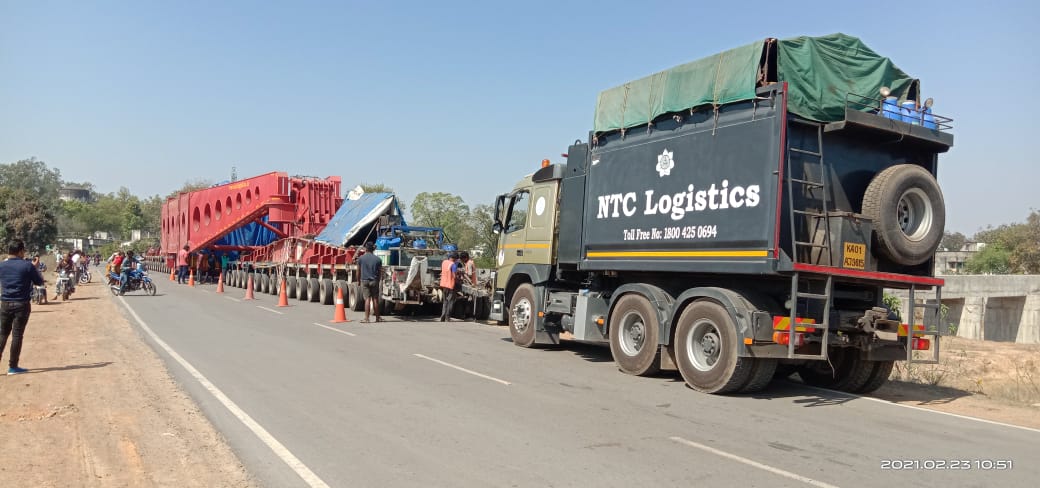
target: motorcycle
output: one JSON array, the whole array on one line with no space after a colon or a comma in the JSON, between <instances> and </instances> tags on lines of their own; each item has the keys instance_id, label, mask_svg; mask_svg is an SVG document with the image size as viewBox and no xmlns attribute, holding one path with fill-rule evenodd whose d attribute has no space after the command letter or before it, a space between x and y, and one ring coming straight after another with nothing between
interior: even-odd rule
<instances>
[{"instance_id":1,"label":"motorcycle","mask_svg":"<svg viewBox=\"0 0 1040 488\"><path fill-rule=\"evenodd\" d=\"M63 301L68 300L70 295L74 292L74 288L70 278L65 271L62 271L56 281L56 296L61 296Z\"/></svg>"},{"instance_id":2,"label":"motorcycle","mask_svg":"<svg viewBox=\"0 0 1040 488\"><path fill-rule=\"evenodd\" d=\"M42 286L33 285L30 298L32 303L39 305L48 304L46 285Z\"/></svg>"},{"instance_id":3,"label":"motorcycle","mask_svg":"<svg viewBox=\"0 0 1040 488\"><path fill-rule=\"evenodd\" d=\"M79 284L86 284L91 282L92 278L90 273L86 264L84 264L79 266Z\"/></svg>"},{"instance_id":4,"label":"motorcycle","mask_svg":"<svg viewBox=\"0 0 1040 488\"><path fill-rule=\"evenodd\" d=\"M140 290L153 297L157 291L156 286L148 276L147 272L134 270L129 273L129 280L123 293ZM113 295L120 295L119 290L122 282L122 278L120 274L112 273L110 277L114 284L109 287Z\"/></svg>"}]
</instances>

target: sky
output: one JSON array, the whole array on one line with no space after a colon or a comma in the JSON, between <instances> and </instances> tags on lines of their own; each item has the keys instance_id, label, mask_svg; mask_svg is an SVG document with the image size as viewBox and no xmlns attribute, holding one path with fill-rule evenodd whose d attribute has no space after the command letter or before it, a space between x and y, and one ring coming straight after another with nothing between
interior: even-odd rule
<instances>
[{"instance_id":1,"label":"sky","mask_svg":"<svg viewBox=\"0 0 1040 488\"><path fill-rule=\"evenodd\" d=\"M240 178L276 171L313 176L341 175L346 189L362 182L387 184L407 203L422 191L459 194L469 205L489 204L547 157L557 163L573 140L587 140L598 92L667 68L765 38L845 33L856 37L921 81L923 96L935 98L934 112L953 118L955 145L939 162L939 179L947 205L947 230L971 234L987 226L1021 221L1040 204L1040 164L1032 148L1040 128L1029 104L1040 70L1033 32L1040 18L1036 2L895 2L884 12L867 10L878 3L820 2L575 1L371 2L270 1L84 2L0 0L0 164L35 157L60 170L66 181L90 181L103 193L125 186L137 195L168 194L190 180L226 181L234 167Z\"/></svg>"}]
</instances>

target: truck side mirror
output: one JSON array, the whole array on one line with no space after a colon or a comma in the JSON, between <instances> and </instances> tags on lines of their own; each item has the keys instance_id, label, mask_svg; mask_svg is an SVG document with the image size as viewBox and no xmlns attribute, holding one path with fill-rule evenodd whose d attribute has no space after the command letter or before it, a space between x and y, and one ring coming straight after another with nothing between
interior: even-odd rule
<instances>
[{"instance_id":1,"label":"truck side mirror","mask_svg":"<svg viewBox=\"0 0 1040 488\"><path fill-rule=\"evenodd\" d=\"M501 223L496 221L493 225L492 228L493 233L498 234L502 232L503 228Z\"/></svg>"}]
</instances>

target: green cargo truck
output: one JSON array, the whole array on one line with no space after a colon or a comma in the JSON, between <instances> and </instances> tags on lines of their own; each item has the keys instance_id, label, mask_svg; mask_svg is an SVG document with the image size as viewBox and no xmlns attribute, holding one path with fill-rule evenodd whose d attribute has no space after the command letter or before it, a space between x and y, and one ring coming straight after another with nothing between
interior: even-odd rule
<instances>
[{"instance_id":1,"label":"green cargo truck","mask_svg":"<svg viewBox=\"0 0 1040 488\"><path fill-rule=\"evenodd\" d=\"M921 105L921 84L853 37L840 34L815 38L767 39L667 70L600 93L588 141L570 145L564 165L546 163L497 199L494 226L500 237L491 318L508 322L514 343L525 348L567 339L608 344L619 369L628 374L645 375L676 368L692 388L709 393L756 391L776 377L796 373L807 383L852 392L868 392L884 384L896 361L938 361L938 303L906 304L906 317L924 316L922 321L901 319L882 306L883 288L938 289L943 282L933 276L933 254L944 232L945 206L936 178L939 154L951 148L950 119L931 114L931 102Z\"/></svg>"}]
</instances>

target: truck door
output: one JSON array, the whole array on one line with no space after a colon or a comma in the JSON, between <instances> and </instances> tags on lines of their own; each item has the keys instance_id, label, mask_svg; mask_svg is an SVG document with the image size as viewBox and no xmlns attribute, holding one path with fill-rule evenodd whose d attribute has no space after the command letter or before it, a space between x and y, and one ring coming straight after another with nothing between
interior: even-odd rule
<instances>
[{"instance_id":1,"label":"truck door","mask_svg":"<svg viewBox=\"0 0 1040 488\"><path fill-rule=\"evenodd\" d=\"M528 219L530 212L531 192L529 187L512 192L507 203L504 227L501 237L497 258L499 269L498 275L500 280L508 279L514 265L529 262L526 253Z\"/></svg>"},{"instance_id":2,"label":"truck door","mask_svg":"<svg viewBox=\"0 0 1040 488\"><path fill-rule=\"evenodd\" d=\"M522 262L534 264L551 264L556 208L556 181L546 184L540 184L533 187L531 191L530 206L524 251L524 258Z\"/></svg>"}]
</instances>

